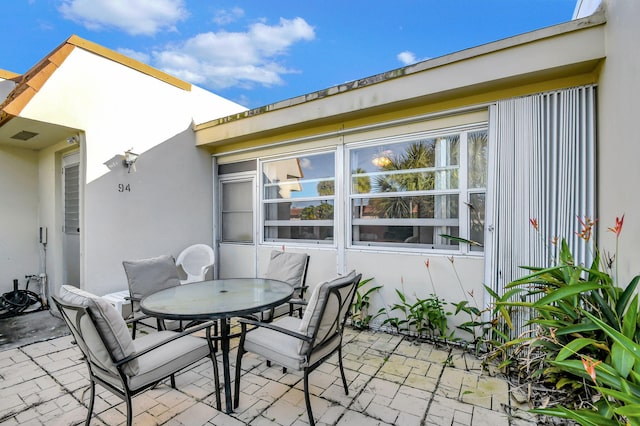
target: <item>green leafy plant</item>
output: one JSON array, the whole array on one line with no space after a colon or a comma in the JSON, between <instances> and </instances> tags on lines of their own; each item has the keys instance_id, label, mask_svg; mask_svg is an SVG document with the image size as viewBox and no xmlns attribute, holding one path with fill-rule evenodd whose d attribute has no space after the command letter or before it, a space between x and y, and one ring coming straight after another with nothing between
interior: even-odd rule
<instances>
[{"instance_id":1,"label":"green leafy plant","mask_svg":"<svg viewBox=\"0 0 640 426\"><path fill-rule=\"evenodd\" d=\"M525 288L527 295L540 297L536 300L498 302L503 306L530 308L534 315L529 322L536 334L509 342L513 349L514 364L518 365L518 372L530 380L537 378L542 382L564 392L566 399L553 401L546 407L532 410L536 413L570 419L584 425L611 425L623 424L640 425L640 313L638 309L638 297L635 293L640 276L636 276L624 289L617 285L612 269L612 261L604 262L594 246L594 261L588 266L576 265L567 243L563 240L553 265L545 268L528 267L532 274L509 284L508 288ZM591 237L596 221L585 218L581 223L583 228L578 236L588 242ZM620 236L624 217L616 219L616 226L608 229L616 234L616 241ZM531 219L532 226L538 231L537 220ZM518 360L517 356L526 352L527 356Z\"/></svg>"},{"instance_id":2,"label":"green leafy plant","mask_svg":"<svg viewBox=\"0 0 640 426\"><path fill-rule=\"evenodd\" d=\"M389 317L382 323L392 326L397 332L410 334L414 333L419 337L429 337L433 338L442 337L447 337L448 328L447 321L447 317L450 313L444 311L444 307L447 303L436 295L432 293L429 297L422 299L416 298L415 302L410 302L401 290L395 290L401 302L391 305L391 312L400 312L403 317Z\"/></svg>"},{"instance_id":3,"label":"green leafy plant","mask_svg":"<svg viewBox=\"0 0 640 426\"><path fill-rule=\"evenodd\" d=\"M473 339L469 342L465 342L465 347L474 349L477 356L481 351L495 350L492 360L501 352L503 356L504 342L508 340L508 328L512 328L510 313L512 308L497 303L490 307L479 309L480 304L475 299L473 290L467 291L464 287L456 268L454 257L448 257L451 266L464 299L456 303L450 303L455 307L454 316L463 313L468 316L468 320L460 324L457 328L471 335ZM485 285L485 290L497 301L507 301L516 294L525 290L521 289L513 289L501 296ZM442 237L456 241L474 245L480 244L467 239L441 234ZM435 295L435 286L431 272L429 258L424 262L426 267L430 284ZM456 338L460 342L462 339Z\"/></svg>"},{"instance_id":4,"label":"green leafy plant","mask_svg":"<svg viewBox=\"0 0 640 426\"><path fill-rule=\"evenodd\" d=\"M510 289L501 296L485 285L485 289L495 301L493 305L481 310L475 306L471 306L468 300L464 300L457 303L451 303L455 308L454 314L465 313L470 318L456 327L471 335L472 339L467 346L473 348L476 356L483 352L492 354L486 360L499 358L502 362L500 366L509 365L508 352L504 343L510 340L508 336L509 330L513 328L511 317L512 307L505 303L519 293L526 292L520 288Z\"/></svg>"},{"instance_id":5,"label":"green leafy plant","mask_svg":"<svg viewBox=\"0 0 640 426\"><path fill-rule=\"evenodd\" d=\"M382 287L382 285L374 286L369 288L365 288L367 284L373 280L373 278L366 278L368 279L360 280L354 300L351 307L352 316L351 317L351 325L358 329L368 329L372 320L383 314L386 310L384 308L380 308L375 315L368 314L368 310L370 306L370 299L372 295Z\"/></svg>"}]
</instances>

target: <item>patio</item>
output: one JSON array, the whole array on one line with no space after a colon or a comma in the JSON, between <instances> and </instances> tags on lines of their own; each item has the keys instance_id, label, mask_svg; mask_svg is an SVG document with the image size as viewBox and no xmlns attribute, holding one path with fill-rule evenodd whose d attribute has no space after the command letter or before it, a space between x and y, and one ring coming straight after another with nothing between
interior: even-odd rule
<instances>
[{"instance_id":1,"label":"patio","mask_svg":"<svg viewBox=\"0 0 640 426\"><path fill-rule=\"evenodd\" d=\"M350 396L344 395L335 356L311 374L312 404L317 423L324 425L506 425L536 425L535 420L526 412L527 406L517 402L525 399L522 391L511 388L507 381L482 371L480 363L475 357L456 348L439 347L398 335L347 328L345 332L344 358ZM266 362L249 353L243 360L243 374L239 407L230 415L216 410L211 366L206 359L176 376L177 390L164 383L134 398L134 423L140 425L308 425L302 389L302 375L297 373L284 374L278 366L267 367ZM69 335L0 351L0 423L4 425L66 425L83 423L86 415L86 367ZM92 425L125 424L124 402L98 385Z\"/></svg>"}]
</instances>

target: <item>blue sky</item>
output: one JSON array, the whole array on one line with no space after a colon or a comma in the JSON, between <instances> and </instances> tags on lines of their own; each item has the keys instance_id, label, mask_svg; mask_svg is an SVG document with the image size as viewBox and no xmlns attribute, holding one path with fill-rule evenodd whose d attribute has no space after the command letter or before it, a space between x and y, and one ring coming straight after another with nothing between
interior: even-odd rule
<instances>
[{"instance_id":1,"label":"blue sky","mask_svg":"<svg viewBox=\"0 0 640 426\"><path fill-rule=\"evenodd\" d=\"M570 20L577 0L364 0L112 0L11 0L3 2L0 25L4 41L0 46L0 68L23 74L48 53L73 34L135 58L248 107L253 108L387 71L413 63Z\"/></svg>"}]
</instances>

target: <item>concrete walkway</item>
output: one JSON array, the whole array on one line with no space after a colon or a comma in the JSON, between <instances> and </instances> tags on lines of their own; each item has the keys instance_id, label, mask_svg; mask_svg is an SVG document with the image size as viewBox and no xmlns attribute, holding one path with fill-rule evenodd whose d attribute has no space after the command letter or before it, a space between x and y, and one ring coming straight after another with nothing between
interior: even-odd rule
<instances>
[{"instance_id":1,"label":"concrete walkway","mask_svg":"<svg viewBox=\"0 0 640 426\"><path fill-rule=\"evenodd\" d=\"M314 416L318 425L403 425L462 425L519 426L536 424L524 406L520 407L513 396L521 393L516 389L511 389L506 381L483 372L476 358L457 349L439 348L401 336L349 329L345 331L344 364L349 385L349 395L344 395L336 355L310 375ZM210 360L205 360L176 376L177 390L164 383L135 397L133 401L134 425L280 425L284 426L308 424L302 389L302 374L295 372L283 373L278 366L267 367L265 362L248 353L243 359L240 407L230 415L217 411L212 387L213 375ZM70 425L84 422L88 397L87 368L69 335L0 352L0 425ZM111 425L125 424L125 403L97 385L97 396L91 425Z\"/></svg>"}]
</instances>

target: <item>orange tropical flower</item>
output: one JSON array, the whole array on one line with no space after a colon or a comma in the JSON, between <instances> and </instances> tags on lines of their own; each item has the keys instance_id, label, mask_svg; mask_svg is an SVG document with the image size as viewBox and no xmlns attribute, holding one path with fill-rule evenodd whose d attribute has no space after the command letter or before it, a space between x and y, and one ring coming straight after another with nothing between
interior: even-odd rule
<instances>
[{"instance_id":1,"label":"orange tropical flower","mask_svg":"<svg viewBox=\"0 0 640 426\"><path fill-rule=\"evenodd\" d=\"M595 362L591 359L587 359L583 358L582 361L584 367L586 371L590 376L594 382L595 384L596 382L596 374L595 367L601 363L603 362L601 360L596 362Z\"/></svg>"},{"instance_id":2,"label":"orange tropical flower","mask_svg":"<svg viewBox=\"0 0 640 426\"><path fill-rule=\"evenodd\" d=\"M586 241L589 241L592 235L593 226L597 223L597 219L593 220L586 216L583 221L578 215L578 222L582 225L582 229L580 232L576 232L576 234L580 238Z\"/></svg>"},{"instance_id":3,"label":"orange tropical flower","mask_svg":"<svg viewBox=\"0 0 640 426\"><path fill-rule=\"evenodd\" d=\"M555 246L556 246L559 240L560 239L556 236L551 239L551 244Z\"/></svg>"},{"instance_id":4,"label":"orange tropical flower","mask_svg":"<svg viewBox=\"0 0 640 426\"><path fill-rule=\"evenodd\" d=\"M537 218L530 218L529 220L532 227L537 231L539 230L539 224Z\"/></svg>"},{"instance_id":5,"label":"orange tropical flower","mask_svg":"<svg viewBox=\"0 0 640 426\"><path fill-rule=\"evenodd\" d=\"M608 230L616 234L617 237L619 237L621 232L624 220L624 213L621 218L616 217L616 223L614 228L608 228Z\"/></svg>"}]
</instances>

